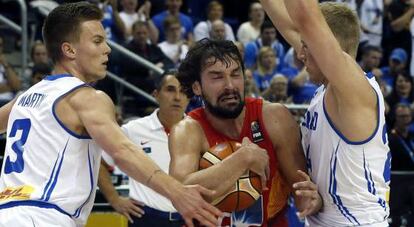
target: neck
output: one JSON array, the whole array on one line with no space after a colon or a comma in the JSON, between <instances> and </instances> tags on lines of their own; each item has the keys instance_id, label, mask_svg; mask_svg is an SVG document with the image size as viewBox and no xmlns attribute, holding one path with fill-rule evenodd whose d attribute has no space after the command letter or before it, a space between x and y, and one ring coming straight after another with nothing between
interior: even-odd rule
<instances>
[{"instance_id":1,"label":"neck","mask_svg":"<svg viewBox=\"0 0 414 227\"><path fill-rule=\"evenodd\" d=\"M204 109L207 120L214 129L220 132L230 138L235 140L239 139L240 135L243 125L245 114L245 108L244 106L243 110L237 118L233 119L227 119L219 118L210 113L207 108Z\"/></svg>"},{"instance_id":2,"label":"neck","mask_svg":"<svg viewBox=\"0 0 414 227\"><path fill-rule=\"evenodd\" d=\"M260 29L261 24L262 26L263 20L259 19L252 19L251 22L252 26L256 28Z\"/></svg>"},{"instance_id":3,"label":"neck","mask_svg":"<svg viewBox=\"0 0 414 227\"><path fill-rule=\"evenodd\" d=\"M72 62L67 62L69 63L56 63L53 72L53 74L70 74L73 76L78 78L84 82L87 83L93 81L88 81L76 68L71 66Z\"/></svg>"},{"instance_id":4,"label":"neck","mask_svg":"<svg viewBox=\"0 0 414 227\"><path fill-rule=\"evenodd\" d=\"M170 129L177 123L181 120L183 119L183 113L167 113L164 111L158 111L157 116L164 128L169 129Z\"/></svg>"},{"instance_id":5,"label":"neck","mask_svg":"<svg viewBox=\"0 0 414 227\"><path fill-rule=\"evenodd\" d=\"M168 11L170 15L174 16L178 16L179 14L179 10L175 11L176 10L170 10Z\"/></svg>"},{"instance_id":6,"label":"neck","mask_svg":"<svg viewBox=\"0 0 414 227\"><path fill-rule=\"evenodd\" d=\"M126 14L130 14L131 15L136 13L134 9L124 9L124 11Z\"/></svg>"}]
</instances>

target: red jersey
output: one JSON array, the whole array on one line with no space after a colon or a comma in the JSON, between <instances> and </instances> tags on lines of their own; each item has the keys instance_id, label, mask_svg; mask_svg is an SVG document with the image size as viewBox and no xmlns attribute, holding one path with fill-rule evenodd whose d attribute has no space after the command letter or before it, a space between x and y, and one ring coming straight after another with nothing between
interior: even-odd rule
<instances>
[{"instance_id":1,"label":"red jersey","mask_svg":"<svg viewBox=\"0 0 414 227\"><path fill-rule=\"evenodd\" d=\"M285 216L285 209L289 193L289 188L280 173L278 167L278 163L275 151L271 140L266 130L262 113L263 99L245 98L245 115L242 129L238 139L231 139L213 128L205 115L204 108L199 108L191 111L188 115L200 124L206 136L210 147L212 147L220 143L231 140L241 142L244 137L247 137L259 146L267 151L269 157L270 171L270 177L267 183L268 190L263 192L261 197L250 207L245 210L231 213L226 215L222 222L222 226L233 226L241 224L252 226L288 226Z\"/></svg>"}]
</instances>

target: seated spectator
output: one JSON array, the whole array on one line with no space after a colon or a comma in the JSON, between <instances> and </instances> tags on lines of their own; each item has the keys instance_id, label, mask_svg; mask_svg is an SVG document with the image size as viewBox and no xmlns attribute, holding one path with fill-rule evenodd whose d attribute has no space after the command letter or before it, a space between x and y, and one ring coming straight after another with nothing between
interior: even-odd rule
<instances>
[{"instance_id":1,"label":"seated spectator","mask_svg":"<svg viewBox=\"0 0 414 227\"><path fill-rule=\"evenodd\" d=\"M146 0L142 6L137 10L138 4L138 0L121 0L121 4L123 9L119 14L120 17L124 23L125 27L125 33L128 42L132 39L132 25L137 21L147 21L149 26L150 38L152 43L158 43L158 30L152 21L150 17L151 7L151 2L148 0Z\"/></svg>"},{"instance_id":2,"label":"seated spectator","mask_svg":"<svg viewBox=\"0 0 414 227\"><path fill-rule=\"evenodd\" d=\"M262 93L262 97L266 100L271 101L269 102L274 102L287 104L292 103L292 97L288 97L288 79L281 74L276 74L272 79L270 83L270 87L269 87Z\"/></svg>"},{"instance_id":3,"label":"seated spectator","mask_svg":"<svg viewBox=\"0 0 414 227\"><path fill-rule=\"evenodd\" d=\"M180 12L180 9L182 5L182 0L166 0L166 2L165 2L167 10L160 13L154 16L153 17L152 19L156 27L158 28L159 32L159 41L163 41L166 39L165 32L163 25L164 20L165 21L166 16L173 16L178 17L180 22L182 26L182 37L188 41L190 44L193 40L193 23L190 17Z\"/></svg>"},{"instance_id":4,"label":"seated spectator","mask_svg":"<svg viewBox=\"0 0 414 227\"><path fill-rule=\"evenodd\" d=\"M31 85L31 80L33 72L33 67L38 64L48 64L50 68L51 66L51 60L49 59L47 51L45 45L40 41L36 41L33 45L30 52L31 62L29 62L22 79L22 88L25 89L29 88Z\"/></svg>"},{"instance_id":5,"label":"seated spectator","mask_svg":"<svg viewBox=\"0 0 414 227\"><path fill-rule=\"evenodd\" d=\"M179 63L184 59L189 49L188 45L187 45L185 40L182 39L181 32L181 26L180 22L177 17L171 16L167 16L164 22L164 29L166 33L166 40L158 44L158 45L166 56L174 63L175 67L178 67Z\"/></svg>"},{"instance_id":6,"label":"seated spectator","mask_svg":"<svg viewBox=\"0 0 414 227\"><path fill-rule=\"evenodd\" d=\"M284 76L288 78L289 82L300 73L300 72L304 67L304 63L300 60L298 59L296 51L295 52L293 48L290 48L288 52L286 54L284 58L284 62L285 62L284 66L280 71L280 73Z\"/></svg>"},{"instance_id":7,"label":"seated spectator","mask_svg":"<svg viewBox=\"0 0 414 227\"><path fill-rule=\"evenodd\" d=\"M225 24L223 21L218 19L218 20L213 21L211 25L210 35L210 39L219 40L224 40L226 39L226 35Z\"/></svg>"},{"instance_id":8,"label":"seated spectator","mask_svg":"<svg viewBox=\"0 0 414 227\"><path fill-rule=\"evenodd\" d=\"M375 76L379 76L376 74L380 73L380 70L378 70L382 57L382 50L380 47L376 46L366 45L362 50L362 54L361 58L360 65L363 71L367 73L372 72L373 72Z\"/></svg>"},{"instance_id":9,"label":"seated spectator","mask_svg":"<svg viewBox=\"0 0 414 227\"><path fill-rule=\"evenodd\" d=\"M390 119L393 119L394 107L399 103L404 103L408 105L411 105L414 101L413 80L413 79L408 73L404 72L398 74L394 82L392 92L385 98L386 102L389 106L390 112L387 117L387 119L388 123Z\"/></svg>"},{"instance_id":10,"label":"seated spectator","mask_svg":"<svg viewBox=\"0 0 414 227\"><path fill-rule=\"evenodd\" d=\"M291 93L293 97L293 102L297 104L306 104L310 103L311 100L315 93L315 92L319 86L316 84L310 81L309 76L309 75L305 69L303 68L298 74L291 79Z\"/></svg>"},{"instance_id":11,"label":"seated spectator","mask_svg":"<svg viewBox=\"0 0 414 227\"><path fill-rule=\"evenodd\" d=\"M206 21L202 21L197 24L194 29L194 37L195 41L202 40L200 39L207 38L211 38L215 39L209 34L211 34L213 25L212 24L214 21L219 20L221 21L223 18L223 7L221 3L215 0L213 0L208 4L207 11L207 19ZM224 25L224 39L227 40L235 41L235 39L233 31L229 24L222 22Z\"/></svg>"},{"instance_id":12,"label":"seated spectator","mask_svg":"<svg viewBox=\"0 0 414 227\"><path fill-rule=\"evenodd\" d=\"M147 22L136 21L133 26L133 40L129 42L126 46L126 48L155 64L157 66L165 69L169 69L174 67L173 63L162 51L157 45L153 44L148 44L147 42L149 35L149 30ZM154 89L154 78L148 69L136 63L128 58L127 58L120 62L121 66L122 64L121 71L122 70L121 74L130 82L135 85L148 92L152 92Z\"/></svg>"},{"instance_id":13,"label":"seated spectator","mask_svg":"<svg viewBox=\"0 0 414 227\"><path fill-rule=\"evenodd\" d=\"M260 29L264 20L265 16L265 14L263 8L261 4L257 2L253 2L250 6L249 11L249 16L250 20L241 24L237 32L237 37L238 41L239 41L246 45L247 43L255 40L259 37L260 33Z\"/></svg>"},{"instance_id":14,"label":"seated spectator","mask_svg":"<svg viewBox=\"0 0 414 227\"><path fill-rule=\"evenodd\" d=\"M391 167L393 171L414 171L414 132L409 130L410 124L412 125L412 111L409 105L400 103L395 106L393 114L395 117L391 132L390 132L388 137L390 150L392 158L391 161ZM405 177L401 177L401 175L394 173L392 177L390 200L391 201L390 205L392 225L390 226L414 226L414 186L413 175L405 175Z\"/></svg>"},{"instance_id":15,"label":"seated spectator","mask_svg":"<svg viewBox=\"0 0 414 227\"><path fill-rule=\"evenodd\" d=\"M381 80L385 81L387 85L387 91L388 93L392 91L392 86L397 75L405 70L407 63L408 58L407 53L404 49L400 48L395 48L392 52L389 58L388 64L390 65L381 68L381 74L380 76Z\"/></svg>"},{"instance_id":16,"label":"seated spectator","mask_svg":"<svg viewBox=\"0 0 414 227\"><path fill-rule=\"evenodd\" d=\"M18 76L12 67L9 63L4 54L3 51L4 42L2 37L0 37L0 106L2 106L10 101L14 98L16 92L20 90L21 88L21 82Z\"/></svg>"},{"instance_id":17,"label":"seated spectator","mask_svg":"<svg viewBox=\"0 0 414 227\"><path fill-rule=\"evenodd\" d=\"M255 68L256 59L259 51L262 47L266 46L270 47L274 50L276 57L277 55L278 70L282 70L285 51L283 46L278 40L276 36L276 29L270 21L265 21L262 25L260 29L260 35L257 39L246 44L245 51L245 66L248 68Z\"/></svg>"},{"instance_id":18,"label":"seated spectator","mask_svg":"<svg viewBox=\"0 0 414 227\"><path fill-rule=\"evenodd\" d=\"M253 74L250 69L246 69L245 72L245 79L246 77L245 84L245 96L247 97L251 97L256 98L261 97L261 93L256 84L256 83L253 78Z\"/></svg>"},{"instance_id":19,"label":"seated spectator","mask_svg":"<svg viewBox=\"0 0 414 227\"><path fill-rule=\"evenodd\" d=\"M414 132L410 132L409 128L412 123L412 112L409 104L399 103L395 105L394 112L394 119L393 126L391 132L389 136L389 142L390 150L392 154L392 170L405 171L414 171Z\"/></svg>"},{"instance_id":20,"label":"seated spectator","mask_svg":"<svg viewBox=\"0 0 414 227\"><path fill-rule=\"evenodd\" d=\"M253 74L253 78L257 86L261 92L262 92L270 86L270 82L275 74L278 72L277 69L277 65L276 56L273 49L270 47L265 46L267 47L262 47L259 52L257 59L257 69Z\"/></svg>"}]
</instances>

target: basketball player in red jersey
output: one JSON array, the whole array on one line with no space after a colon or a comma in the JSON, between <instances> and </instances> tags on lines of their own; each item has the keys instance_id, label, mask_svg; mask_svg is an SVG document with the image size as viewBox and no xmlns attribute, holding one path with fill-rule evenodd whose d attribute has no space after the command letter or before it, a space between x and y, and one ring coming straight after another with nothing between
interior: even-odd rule
<instances>
[{"instance_id":1,"label":"basketball player in red jersey","mask_svg":"<svg viewBox=\"0 0 414 227\"><path fill-rule=\"evenodd\" d=\"M238 178L248 170L258 173L262 178L262 186L268 189L263 191L261 198L253 205L245 210L228 214L221 221L220 226L235 226L239 225L258 226L287 226L285 211L288 196L294 183L306 180L309 186L307 190L296 190L294 194L296 204L301 216L316 213L322 206L321 199L314 184L305 175L305 159L301 149L299 128L288 109L279 104L265 102L261 99L244 98L244 64L236 46L230 41L216 41L205 39L196 43L179 67L178 78L185 92L190 96L198 95L203 98L204 106L189 113L189 117L183 120L174 127L170 135L169 145L171 155L170 174L185 184L199 184L216 191L216 198L207 198L213 200L226 192L234 185ZM219 163L206 169L199 170L199 161L203 154L211 147L219 143L230 140L242 142L242 147Z\"/></svg>"}]
</instances>

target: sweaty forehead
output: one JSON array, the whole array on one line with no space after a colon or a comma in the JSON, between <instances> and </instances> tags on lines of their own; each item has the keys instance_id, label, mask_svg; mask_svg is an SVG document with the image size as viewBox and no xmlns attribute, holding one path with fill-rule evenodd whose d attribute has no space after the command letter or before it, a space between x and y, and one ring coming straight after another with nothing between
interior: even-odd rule
<instances>
[{"instance_id":1,"label":"sweaty forehead","mask_svg":"<svg viewBox=\"0 0 414 227\"><path fill-rule=\"evenodd\" d=\"M232 71L240 67L240 64L232 58L230 56L226 56L224 60L219 59L214 57L209 58L205 61L203 70L201 71L207 71L207 72L212 70L227 71Z\"/></svg>"}]
</instances>

